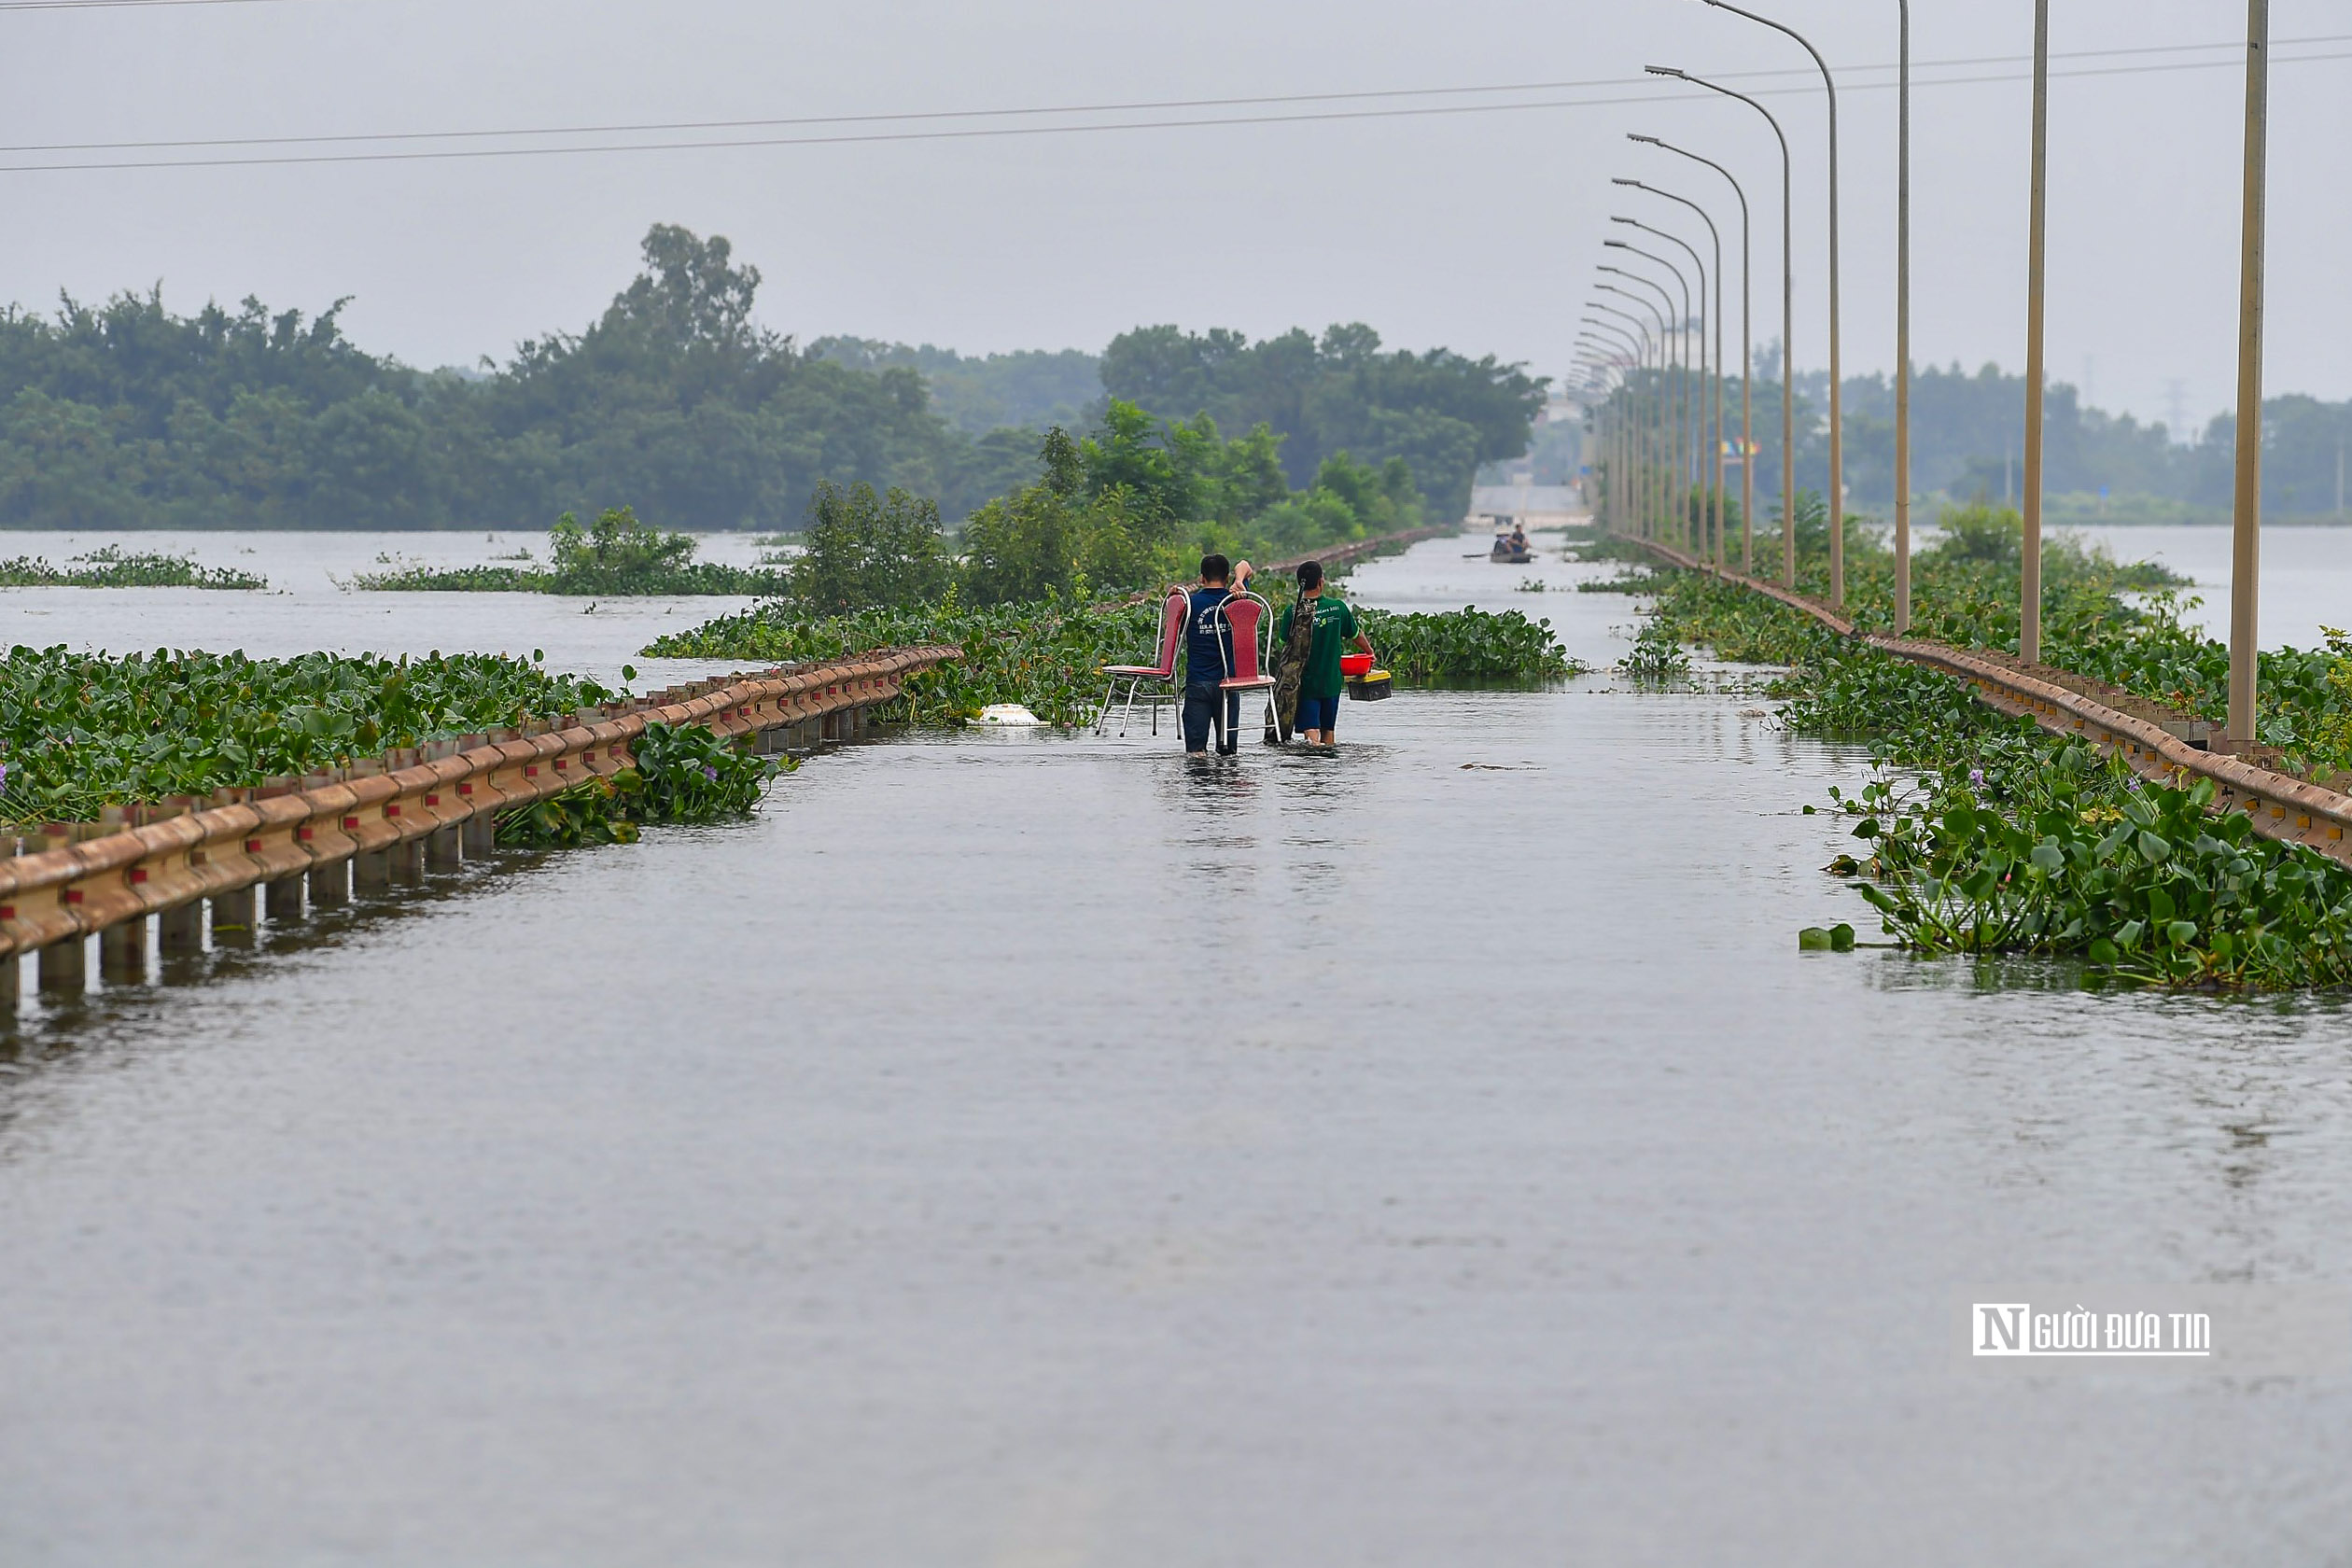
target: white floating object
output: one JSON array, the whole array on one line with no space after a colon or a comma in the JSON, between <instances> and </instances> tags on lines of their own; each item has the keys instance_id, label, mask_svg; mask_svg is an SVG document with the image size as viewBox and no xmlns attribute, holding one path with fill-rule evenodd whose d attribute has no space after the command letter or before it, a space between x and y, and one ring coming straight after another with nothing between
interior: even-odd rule
<instances>
[{"instance_id":1,"label":"white floating object","mask_svg":"<svg viewBox=\"0 0 2352 1568\"><path fill-rule=\"evenodd\" d=\"M997 704L984 707L975 721L984 726L1018 727L1039 727L1043 723L1026 706L1019 704Z\"/></svg>"}]
</instances>

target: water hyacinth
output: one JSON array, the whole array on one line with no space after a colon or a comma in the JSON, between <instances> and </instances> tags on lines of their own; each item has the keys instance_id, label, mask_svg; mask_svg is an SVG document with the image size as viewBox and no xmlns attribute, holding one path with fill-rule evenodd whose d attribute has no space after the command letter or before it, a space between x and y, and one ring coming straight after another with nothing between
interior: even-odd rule
<instances>
[{"instance_id":1,"label":"water hyacinth","mask_svg":"<svg viewBox=\"0 0 2352 1568\"><path fill-rule=\"evenodd\" d=\"M932 725L963 723L992 704L1022 704L1047 724L1075 727L1092 722L1104 693L1101 665L1149 660L1157 636L1159 606L1155 601L1111 605L1086 603L1084 595L1034 605L972 608L949 599L924 610L872 610L843 616L811 616L779 601L658 639L643 651L649 656L781 662L839 658L879 647L950 642L961 649L961 659L908 677L902 698L876 710L882 720ZM1401 684L1539 682L1576 674L1580 667L1558 646L1548 621L1468 609L1432 615L1362 609L1359 620L1385 663Z\"/></svg>"},{"instance_id":2,"label":"water hyacinth","mask_svg":"<svg viewBox=\"0 0 2352 1568\"><path fill-rule=\"evenodd\" d=\"M1832 809L1854 817L1857 848L1830 863L1875 910L1885 933L1921 953L2042 954L2082 961L2096 973L2168 986L2265 988L2352 986L2352 871L2309 848L2261 838L2241 814L2215 814L2209 783L2182 790L2143 779L2121 762L1977 703L1960 680L1846 639L1771 599L1697 574L1675 573L1659 599L1659 622L1675 638L1711 643L1723 656L1785 667L1772 687L1790 732L1869 743L1879 775L1857 794L1831 789ZM2062 601L2051 629L2051 660L2130 689L2205 706L2181 672L2213 661L2181 655L2201 641L2179 627L2165 601L2098 604L2079 592ZM2294 693L2352 690L2352 648L2333 670L2289 676L2264 694L2277 728L2320 736L2330 710Z\"/></svg>"},{"instance_id":3,"label":"water hyacinth","mask_svg":"<svg viewBox=\"0 0 2352 1568\"><path fill-rule=\"evenodd\" d=\"M433 654L423 659L314 654L273 660L163 649L119 657L74 652L63 645L44 650L18 646L0 658L0 742L12 764L0 788L0 821L92 820L104 805L258 785L268 777L302 774L421 741L524 723L607 700L616 694L595 682L547 673L529 661L492 654Z\"/></svg>"}]
</instances>

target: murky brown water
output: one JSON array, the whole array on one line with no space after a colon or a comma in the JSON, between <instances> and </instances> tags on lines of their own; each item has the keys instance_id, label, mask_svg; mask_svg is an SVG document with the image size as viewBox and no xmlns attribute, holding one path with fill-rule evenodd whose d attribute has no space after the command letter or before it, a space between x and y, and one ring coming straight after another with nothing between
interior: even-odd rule
<instances>
[{"instance_id":1,"label":"murky brown water","mask_svg":"<svg viewBox=\"0 0 2352 1568\"><path fill-rule=\"evenodd\" d=\"M0 1086L0 1551L7 1564L1925 1563L2319 1563L2352 1538L2352 1393L2340 1379L1986 1379L1954 1364L1950 1304L1982 1282L2023 1279L2344 1281L2352 1275L2352 1024L2336 1000L2241 1002L2082 993L2059 971L1795 951L1796 927L1859 913L1822 874L1836 825L1796 811L1858 762L1740 716L1751 697L1628 693L1596 679L1553 693L1420 694L1345 710L1337 763L1264 753L1191 770L1161 741L1019 734L896 739L810 763L754 821L474 873L25 1020ZM1540 606L1589 658L1614 658L1622 599L1508 594L1517 578L1443 541L1363 576L1368 597Z\"/></svg>"}]
</instances>

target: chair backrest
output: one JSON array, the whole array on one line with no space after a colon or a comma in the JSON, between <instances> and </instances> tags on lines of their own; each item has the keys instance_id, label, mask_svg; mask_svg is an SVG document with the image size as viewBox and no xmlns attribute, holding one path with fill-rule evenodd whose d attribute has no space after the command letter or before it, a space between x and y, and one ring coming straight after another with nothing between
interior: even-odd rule
<instances>
[{"instance_id":1,"label":"chair backrest","mask_svg":"<svg viewBox=\"0 0 2352 1568\"><path fill-rule=\"evenodd\" d=\"M1171 591L1164 605L1160 637L1155 668L1165 677L1173 678L1178 652L1184 634L1190 608L1188 595L1180 591Z\"/></svg>"},{"instance_id":2,"label":"chair backrest","mask_svg":"<svg viewBox=\"0 0 2352 1568\"><path fill-rule=\"evenodd\" d=\"M1229 635L1222 640L1227 663L1226 679L1254 680L1262 678L1262 672L1270 660L1270 649L1260 646L1270 634L1270 604L1253 594L1243 591L1232 593L1217 609Z\"/></svg>"}]
</instances>

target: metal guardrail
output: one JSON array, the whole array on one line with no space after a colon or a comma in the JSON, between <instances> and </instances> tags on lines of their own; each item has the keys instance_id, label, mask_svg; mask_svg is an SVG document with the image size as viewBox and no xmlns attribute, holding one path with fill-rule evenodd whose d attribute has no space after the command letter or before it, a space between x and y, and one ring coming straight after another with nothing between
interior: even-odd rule
<instances>
[{"instance_id":1,"label":"metal guardrail","mask_svg":"<svg viewBox=\"0 0 2352 1568\"><path fill-rule=\"evenodd\" d=\"M196 903L410 846L442 847L454 861L463 827L485 828L498 811L554 795L590 778L632 767L631 742L651 723L700 725L723 735L766 733L856 711L898 696L905 676L962 655L954 646L878 651L847 661L711 680L577 715L530 733L506 730L397 751L332 775L223 794L239 797L203 807L187 801L136 809L147 820L107 832L104 825L53 824L0 864L0 952L14 977L14 957L177 910L196 914Z\"/></svg>"},{"instance_id":2,"label":"metal guardrail","mask_svg":"<svg viewBox=\"0 0 2352 1568\"><path fill-rule=\"evenodd\" d=\"M2264 767L2241 756L2199 746L2213 734L2208 721L2099 687L2064 670L2016 665L1987 654L1936 643L1864 633L1860 640L1892 656L1942 670L1967 682L1977 699L2002 712L2025 715L2051 733L2082 738L2122 760L2142 776L2180 787L2200 777L2215 783L2215 809L2245 811L2256 832L2270 838L2304 845L2352 866L2352 796ZM1773 583L1722 569L1651 540L1637 541L1672 565L1711 575L1780 601L1845 637L1857 636L1853 623L1824 605Z\"/></svg>"}]
</instances>

